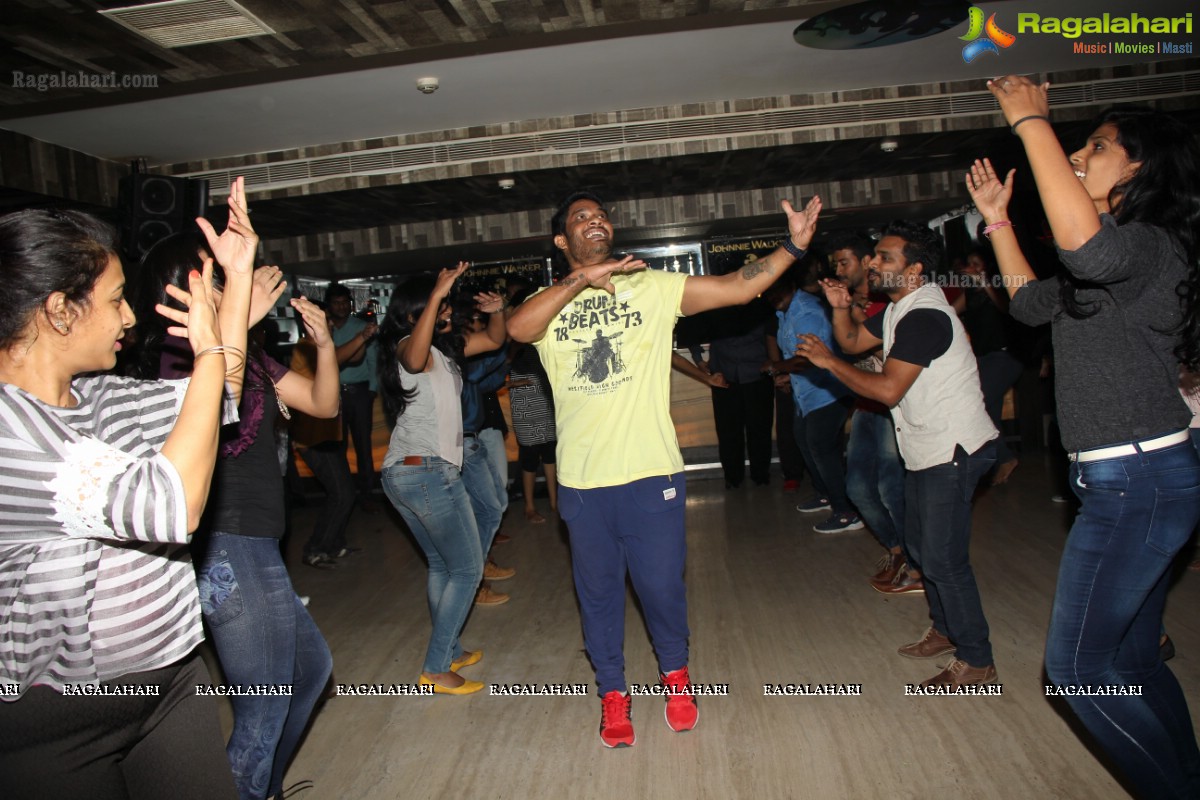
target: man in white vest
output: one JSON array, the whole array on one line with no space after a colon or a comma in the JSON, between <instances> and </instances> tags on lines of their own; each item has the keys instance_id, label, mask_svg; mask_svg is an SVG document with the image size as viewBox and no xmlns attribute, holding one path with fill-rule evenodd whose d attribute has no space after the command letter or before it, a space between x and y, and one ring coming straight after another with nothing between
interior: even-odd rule
<instances>
[{"instance_id":1,"label":"man in white vest","mask_svg":"<svg viewBox=\"0 0 1200 800\"><path fill-rule=\"evenodd\" d=\"M958 687L994 683L997 679L986 621L969 557L971 498L979 480L994 464L997 432L985 410L975 359L964 329L939 287L930 279L945 260L941 237L923 224L898 221L887 227L868 265L873 287L886 294L891 302L886 311L859 324L850 315L851 298L844 285L829 280L822 285L833 312L834 335L843 352L853 355L883 345L884 363L882 373L865 373L832 354L815 336L801 335L796 352L817 366L828 370L858 395L881 401L890 408L900 451L908 471L905 486L905 547L923 573L932 624L920 640L899 648L900 655L912 658L935 658L953 653L954 657L938 675L922 683L922 687Z\"/></svg>"}]
</instances>

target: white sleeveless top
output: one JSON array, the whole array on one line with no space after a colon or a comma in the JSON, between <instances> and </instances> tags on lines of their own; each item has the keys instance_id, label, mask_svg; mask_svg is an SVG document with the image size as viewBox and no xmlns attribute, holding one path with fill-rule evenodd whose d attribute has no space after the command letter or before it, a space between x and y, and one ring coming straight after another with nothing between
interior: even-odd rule
<instances>
[{"instance_id":1,"label":"white sleeveless top","mask_svg":"<svg viewBox=\"0 0 1200 800\"><path fill-rule=\"evenodd\" d=\"M438 349L431 348L432 367L428 371L412 374L399 364L401 386L407 391L415 386L417 392L398 419L392 432L383 468L400 462L407 456L437 456L461 469L463 457L463 445L461 400L462 378L457 366Z\"/></svg>"},{"instance_id":2,"label":"white sleeveless top","mask_svg":"<svg viewBox=\"0 0 1200 800\"><path fill-rule=\"evenodd\" d=\"M957 444L970 454L999 435L986 412L977 369L977 363L964 328L939 287L923 286L886 308L883 327L883 351L886 358L894 343L896 326L906 314L917 308L935 309L949 315L953 336L949 349L921 371L913 384L891 412L896 427L898 447L908 470L921 470L951 461Z\"/></svg>"}]
</instances>

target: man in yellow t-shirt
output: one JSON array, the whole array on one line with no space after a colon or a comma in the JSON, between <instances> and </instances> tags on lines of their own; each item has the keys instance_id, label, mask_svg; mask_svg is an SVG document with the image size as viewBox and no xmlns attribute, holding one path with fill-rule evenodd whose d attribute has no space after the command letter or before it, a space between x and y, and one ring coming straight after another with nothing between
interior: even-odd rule
<instances>
[{"instance_id":1,"label":"man in yellow t-shirt","mask_svg":"<svg viewBox=\"0 0 1200 800\"><path fill-rule=\"evenodd\" d=\"M634 744L623 658L625 579L628 573L643 608L667 694L666 721L674 731L692 730L699 718L688 675L688 633L684 576L685 553L683 463L669 411L672 332L677 317L750 301L774 282L810 244L822 203L815 196L801 212L783 201L790 236L778 250L727 275L701 277L647 270L643 261L612 256L613 228L602 200L589 192L576 192L559 207L551 222L554 243L572 270L563 280L523 302L507 323L512 339L534 343L552 384L558 437L559 513L568 525L586 648L595 670L602 702L601 739L608 748Z\"/></svg>"}]
</instances>

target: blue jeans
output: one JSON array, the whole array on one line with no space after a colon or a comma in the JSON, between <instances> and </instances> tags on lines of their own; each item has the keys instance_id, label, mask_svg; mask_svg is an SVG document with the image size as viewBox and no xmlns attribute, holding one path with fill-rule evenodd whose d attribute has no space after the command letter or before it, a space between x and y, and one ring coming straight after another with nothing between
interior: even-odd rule
<instances>
[{"instance_id":1,"label":"blue jeans","mask_svg":"<svg viewBox=\"0 0 1200 800\"><path fill-rule=\"evenodd\" d=\"M1200 516L1200 462L1191 441L1148 453L1070 465L1070 485L1082 503L1063 551L1047 642L1046 669L1051 683L1062 686L1141 686L1142 696L1067 696L1070 707L1141 796L1157 798L1200 798L1200 758L1185 697L1175 677L1159 657L1159 638L1171 562L1189 538Z\"/></svg>"},{"instance_id":2,"label":"blue jeans","mask_svg":"<svg viewBox=\"0 0 1200 800\"><path fill-rule=\"evenodd\" d=\"M906 516L904 544L908 555L922 572L933 628L948 637L957 649L956 657L975 668L993 665L988 625L984 615L975 578L969 559L972 497L979 480L995 463L995 443L989 442L971 455L958 446L951 461L921 470L909 470L906 480Z\"/></svg>"},{"instance_id":3,"label":"blue jeans","mask_svg":"<svg viewBox=\"0 0 1200 800\"><path fill-rule=\"evenodd\" d=\"M465 436L463 444L463 464L460 478L469 496L480 540L480 546L485 559L500 525L507 502L507 492L503 502L497 488L497 480L486 445L477 437Z\"/></svg>"},{"instance_id":4,"label":"blue jeans","mask_svg":"<svg viewBox=\"0 0 1200 800\"><path fill-rule=\"evenodd\" d=\"M828 499L833 515L846 515L854 512L846 493L846 481L841 442L842 433L848 415L851 398L846 397L805 414L797 413L793 425L794 435L818 496Z\"/></svg>"},{"instance_id":5,"label":"blue jeans","mask_svg":"<svg viewBox=\"0 0 1200 800\"><path fill-rule=\"evenodd\" d=\"M983 392L985 408L989 417L1001 435L997 440L997 464L1003 464L1015 459L1005 440L1002 416L1004 396L1021 376L1023 365L1017 358L1004 350L998 350L986 354L977 360L981 391Z\"/></svg>"},{"instance_id":6,"label":"blue jeans","mask_svg":"<svg viewBox=\"0 0 1200 800\"><path fill-rule=\"evenodd\" d=\"M905 471L898 449L892 420L889 414L857 409L853 416L847 451L846 491L849 498L881 544L889 550L903 545L905 505Z\"/></svg>"},{"instance_id":7,"label":"blue jeans","mask_svg":"<svg viewBox=\"0 0 1200 800\"><path fill-rule=\"evenodd\" d=\"M504 432L496 428L485 428L479 432L480 442L485 446L488 453L489 463L496 485L496 492L501 504L501 512L506 511L509 503L508 492L508 463Z\"/></svg>"},{"instance_id":8,"label":"blue jeans","mask_svg":"<svg viewBox=\"0 0 1200 800\"><path fill-rule=\"evenodd\" d=\"M270 797L282 790L283 774L303 734L312 711L321 696L332 669L332 659L326 642L294 591L282 559L279 539L212 532L202 564L197 568L201 607L228 686L290 685L292 695L242 696L231 697L235 725L226 749L239 795L244 799Z\"/></svg>"},{"instance_id":9,"label":"blue jeans","mask_svg":"<svg viewBox=\"0 0 1200 800\"><path fill-rule=\"evenodd\" d=\"M458 468L441 458L429 457L420 465L394 464L383 469L382 483L385 494L407 524L428 560L427 596L432 622L432 631L422 670L431 674L449 672L451 660L462 655L459 636L473 603L483 572L483 551L471 503Z\"/></svg>"},{"instance_id":10,"label":"blue jeans","mask_svg":"<svg viewBox=\"0 0 1200 800\"><path fill-rule=\"evenodd\" d=\"M642 608L662 674L688 665L688 630L684 566L686 551L684 520L686 493L683 474L642 479L625 485L582 490L560 486L560 514L569 530L574 581L579 602L586 650L596 672L600 695L626 689L623 649L625 628L626 578L628 574Z\"/></svg>"}]
</instances>

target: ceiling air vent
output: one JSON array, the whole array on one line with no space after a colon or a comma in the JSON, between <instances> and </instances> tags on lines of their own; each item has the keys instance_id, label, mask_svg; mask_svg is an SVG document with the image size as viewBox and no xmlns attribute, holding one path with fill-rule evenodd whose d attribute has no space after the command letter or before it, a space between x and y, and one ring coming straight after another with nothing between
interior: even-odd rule
<instances>
[{"instance_id":1,"label":"ceiling air vent","mask_svg":"<svg viewBox=\"0 0 1200 800\"><path fill-rule=\"evenodd\" d=\"M102 11L98 12L140 35L166 48L173 48L276 33L272 29L232 0L171 0Z\"/></svg>"}]
</instances>

